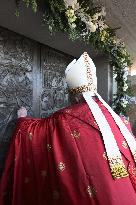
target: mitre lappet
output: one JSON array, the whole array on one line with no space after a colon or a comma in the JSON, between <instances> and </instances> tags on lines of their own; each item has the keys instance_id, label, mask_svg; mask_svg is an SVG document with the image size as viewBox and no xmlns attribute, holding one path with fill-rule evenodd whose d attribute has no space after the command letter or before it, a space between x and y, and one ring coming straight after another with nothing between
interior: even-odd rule
<instances>
[{"instance_id":1,"label":"mitre lappet","mask_svg":"<svg viewBox=\"0 0 136 205\"><path fill-rule=\"evenodd\" d=\"M87 53L85 51L78 60L74 59L67 67L65 73L66 79L69 89L70 92L75 93L82 93L83 96L88 105L99 128L102 135L103 140L108 160L112 176L115 179L126 177L128 176L128 173L123 161L122 156L111 129L103 113L93 97L93 96L97 96L98 98L110 113L123 136L126 141L131 152L135 162L136 162L136 142L133 135L131 133L127 128L123 121L122 120L111 108L102 98L97 92L97 83L96 68L94 63Z\"/></svg>"}]
</instances>

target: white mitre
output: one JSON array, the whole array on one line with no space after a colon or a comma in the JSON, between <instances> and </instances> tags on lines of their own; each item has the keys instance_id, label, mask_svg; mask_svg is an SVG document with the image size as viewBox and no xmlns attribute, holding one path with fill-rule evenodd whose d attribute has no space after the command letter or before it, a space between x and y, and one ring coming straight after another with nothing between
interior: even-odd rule
<instances>
[{"instance_id":1,"label":"white mitre","mask_svg":"<svg viewBox=\"0 0 136 205\"><path fill-rule=\"evenodd\" d=\"M74 59L67 67L65 71L66 80L68 85L72 92L79 92L78 88L80 88L80 92L85 91L91 91L93 96L96 91L97 91L97 84L96 69L95 65L90 57L89 59L87 53L84 53L78 60Z\"/></svg>"},{"instance_id":2,"label":"white mitre","mask_svg":"<svg viewBox=\"0 0 136 205\"><path fill-rule=\"evenodd\" d=\"M105 147L111 171L111 173L114 179L116 179L129 176L128 175L128 174L125 166L119 149L111 129L104 115L98 105L92 97L92 96L96 95L103 104L103 106L105 106L112 116L115 122L119 128L126 141L134 158L134 159L136 163L136 142L133 135L131 134L121 119L111 108L101 97L97 92L97 84L96 69L95 65L92 60L86 52L81 55L81 56L78 60L74 59L67 67L65 72L66 78L66 79L70 92L75 93L82 93L84 98L86 101L96 121L102 135L103 140Z\"/></svg>"}]
</instances>

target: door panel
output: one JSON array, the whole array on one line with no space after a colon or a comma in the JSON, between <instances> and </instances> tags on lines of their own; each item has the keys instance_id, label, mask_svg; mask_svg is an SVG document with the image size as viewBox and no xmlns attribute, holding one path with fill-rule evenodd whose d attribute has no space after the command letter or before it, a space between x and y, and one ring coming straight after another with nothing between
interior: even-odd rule
<instances>
[{"instance_id":1,"label":"door panel","mask_svg":"<svg viewBox=\"0 0 136 205\"><path fill-rule=\"evenodd\" d=\"M71 60L72 58L69 56L58 52L50 48L46 47L42 47L41 52L41 71L42 79L41 77L42 86L41 90L40 107L40 113L41 117L45 117L58 110L69 105L68 99L67 86L64 76L65 71L66 67Z\"/></svg>"},{"instance_id":2,"label":"door panel","mask_svg":"<svg viewBox=\"0 0 136 205\"><path fill-rule=\"evenodd\" d=\"M28 115L34 117L46 117L48 116L57 110L63 108L69 104L68 99L68 95L66 91L67 87L64 77L64 72L67 65L72 59L72 57L48 47L40 44L15 33L7 30L3 28L0 28L0 172L1 174L4 163L5 154L7 150L14 128L16 124L17 115L17 111L19 107L24 106L28 109Z\"/></svg>"},{"instance_id":3,"label":"door panel","mask_svg":"<svg viewBox=\"0 0 136 205\"><path fill-rule=\"evenodd\" d=\"M32 88L33 90L32 83L32 54L33 56L32 48L33 42L19 35L15 34L12 32L5 30L1 28L0 31L0 141L8 141L10 133L8 133L7 126L8 128L10 122L15 119L16 119L16 111L21 105L26 106L29 111L30 114L34 114L32 112Z\"/></svg>"}]
</instances>

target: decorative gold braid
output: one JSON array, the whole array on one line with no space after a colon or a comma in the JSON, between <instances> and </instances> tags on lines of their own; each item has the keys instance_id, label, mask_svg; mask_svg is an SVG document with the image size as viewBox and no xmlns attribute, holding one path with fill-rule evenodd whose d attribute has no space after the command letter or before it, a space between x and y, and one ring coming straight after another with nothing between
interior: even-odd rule
<instances>
[{"instance_id":1,"label":"decorative gold braid","mask_svg":"<svg viewBox=\"0 0 136 205\"><path fill-rule=\"evenodd\" d=\"M78 86L80 87L69 89L69 92L74 94L79 93L90 91L95 93L96 92L96 88L93 84L91 85L87 84L89 85Z\"/></svg>"},{"instance_id":2,"label":"decorative gold braid","mask_svg":"<svg viewBox=\"0 0 136 205\"><path fill-rule=\"evenodd\" d=\"M84 58L84 62L86 67L87 73L87 79L89 84L93 84L93 80L92 75L91 66L88 59L89 58L89 54L88 56L87 52L84 52L83 56Z\"/></svg>"}]
</instances>

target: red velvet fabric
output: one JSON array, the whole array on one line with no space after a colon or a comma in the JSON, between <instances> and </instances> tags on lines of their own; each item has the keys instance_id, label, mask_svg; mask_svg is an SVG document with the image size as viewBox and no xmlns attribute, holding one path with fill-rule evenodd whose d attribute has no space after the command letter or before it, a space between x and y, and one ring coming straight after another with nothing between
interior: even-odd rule
<instances>
[{"instance_id":1,"label":"red velvet fabric","mask_svg":"<svg viewBox=\"0 0 136 205\"><path fill-rule=\"evenodd\" d=\"M4 172L0 184L0 205L136 205L136 196L135 189L136 185L135 178L135 168L133 159L126 143L114 121L109 113L97 99L97 102L108 121L114 134L125 164L131 176L115 180L112 178L103 143L102 137L98 127L86 103L75 105L57 112L47 119L41 119L23 118L19 119L7 156ZM129 126L126 120L126 126Z\"/></svg>"}]
</instances>

